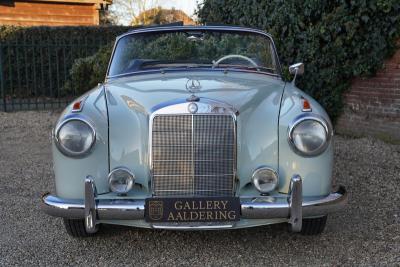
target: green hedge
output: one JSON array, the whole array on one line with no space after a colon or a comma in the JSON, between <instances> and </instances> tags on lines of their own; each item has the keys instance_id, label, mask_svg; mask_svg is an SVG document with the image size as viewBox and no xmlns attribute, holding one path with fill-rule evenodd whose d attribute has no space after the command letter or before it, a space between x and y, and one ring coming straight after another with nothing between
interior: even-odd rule
<instances>
[{"instance_id":1,"label":"green hedge","mask_svg":"<svg viewBox=\"0 0 400 267\"><path fill-rule=\"evenodd\" d=\"M285 68L292 63L305 62L305 75L299 79L298 85L317 99L327 110L333 119L337 118L342 108L342 94L350 85L351 77L365 75L372 75L382 66L383 60L393 52L400 34L400 2L396 0L380 0L376 1L358 0L346 1L342 0L322 1L313 0L297 1L239 0L204 0L203 5L199 7L198 16L202 23L219 23L248 26L266 30L274 36L280 58Z\"/></svg>"},{"instance_id":2,"label":"green hedge","mask_svg":"<svg viewBox=\"0 0 400 267\"><path fill-rule=\"evenodd\" d=\"M112 44L106 45L100 48L96 53L91 56L77 59L72 66L70 70L68 78L62 89L62 95L70 95L74 94L80 95L91 89L104 80L111 55L112 51Z\"/></svg>"},{"instance_id":3,"label":"green hedge","mask_svg":"<svg viewBox=\"0 0 400 267\"><path fill-rule=\"evenodd\" d=\"M133 27L115 26L61 27L28 27L0 26L0 49L2 86L4 91L4 95L9 102L16 102L26 98L38 98L72 96L77 94L76 90L63 91L65 84L69 79L70 71L75 60L92 55L98 51L100 47L112 44L117 36L130 30Z\"/></svg>"},{"instance_id":4,"label":"green hedge","mask_svg":"<svg viewBox=\"0 0 400 267\"><path fill-rule=\"evenodd\" d=\"M60 44L77 43L81 44L98 42L102 43L112 41L114 40L116 36L126 32L133 27L119 26L70 26L50 27L46 26L30 27L8 26L0 26L0 41L3 43L17 43L21 44L25 43L29 44L33 43L38 44Z\"/></svg>"},{"instance_id":5,"label":"green hedge","mask_svg":"<svg viewBox=\"0 0 400 267\"><path fill-rule=\"evenodd\" d=\"M204 37L201 43L191 41L187 39L187 35L182 33L171 33L169 34L154 34L145 38L135 38L126 40L125 47L121 52L120 65L118 73L124 73L133 58L168 60L184 60L193 59L194 61L211 63L211 59L217 59L228 54L241 54L253 58L259 58L267 66L273 66L272 59L269 52L264 53L269 47L269 42L261 42L256 38L250 36L236 35L229 35L210 34ZM69 79L63 89L68 95L75 89L80 94L95 86L105 76L108 62L111 55L112 46L104 46L94 55L84 58L76 60L71 69Z\"/></svg>"}]
</instances>

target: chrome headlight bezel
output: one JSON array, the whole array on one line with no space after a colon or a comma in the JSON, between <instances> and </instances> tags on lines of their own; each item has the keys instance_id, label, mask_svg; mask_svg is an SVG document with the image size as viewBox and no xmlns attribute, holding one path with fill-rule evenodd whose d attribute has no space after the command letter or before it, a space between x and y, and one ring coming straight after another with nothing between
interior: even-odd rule
<instances>
[{"instance_id":1,"label":"chrome headlight bezel","mask_svg":"<svg viewBox=\"0 0 400 267\"><path fill-rule=\"evenodd\" d=\"M131 170L125 167L119 167L115 168L109 173L108 178L108 182L110 191L119 194L125 194L129 192L132 188L135 182L135 176ZM127 178L126 188L123 190L117 190L117 189L112 187L112 183L113 177L114 176L116 172L123 172L127 174L126 180Z\"/></svg>"},{"instance_id":2,"label":"chrome headlight bezel","mask_svg":"<svg viewBox=\"0 0 400 267\"><path fill-rule=\"evenodd\" d=\"M288 127L288 142L292 150L297 154L303 157L314 157L319 155L323 153L328 147L332 138L333 134L333 128L330 122L326 120L321 116L316 114L302 114L295 119ZM323 128L325 132L325 140L324 144L319 147L315 150L311 152L306 152L301 150L297 147L293 138L293 132L297 126L306 121L313 121L319 123Z\"/></svg>"},{"instance_id":3,"label":"chrome headlight bezel","mask_svg":"<svg viewBox=\"0 0 400 267\"><path fill-rule=\"evenodd\" d=\"M54 142L59 151L64 155L68 157L77 158L81 158L86 156L90 154L94 145L96 141L96 132L94 128L90 122L88 120L81 116L75 116L67 118L60 123L57 126L54 131L54 138L55 142ZM92 140L90 144L86 150L81 152L76 152L72 151L65 147L61 144L59 135L60 131L66 124L71 122L72 121L78 121L82 122L88 126L90 130L92 136Z\"/></svg>"},{"instance_id":4,"label":"chrome headlight bezel","mask_svg":"<svg viewBox=\"0 0 400 267\"><path fill-rule=\"evenodd\" d=\"M255 188L261 193L268 193L273 191L278 187L279 183L279 176L276 171L272 168L265 166L257 168L254 172L253 172L251 180ZM259 179L258 181L257 176L258 174L264 171L267 171L274 176L275 180L275 184L270 188L268 190L264 190L259 183Z\"/></svg>"}]
</instances>

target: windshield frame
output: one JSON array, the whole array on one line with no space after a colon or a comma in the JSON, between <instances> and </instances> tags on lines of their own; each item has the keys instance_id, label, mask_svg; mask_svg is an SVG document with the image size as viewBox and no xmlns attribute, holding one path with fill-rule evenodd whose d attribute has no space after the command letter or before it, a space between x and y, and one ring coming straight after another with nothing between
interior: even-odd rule
<instances>
[{"instance_id":1,"label":"windshield frame","mask_svg":"<svg viewBox=\"0 0 400 267\"><path fill-rule=\"evenodd\" d=\"M274 40L270 34L261 30L250 28L235 26L156 26L152 27L146 27L133 30L119 36L116 39L107 69L105 80L109 79L139 74L151 73L163 71L192 71L196 70L209 71L233 71L257 73L271 76L282 77L282 70ZM147 70L143 70L113 75L109 75L110 68L113 60L115 51L119 41L128 36L137 34L150 33L177 32L181 31L183 32L188 31L211 31L247 33L258 34L269 39L273 51L271 51L275 61L276 67L276 73L273 73L261 71L238 69L228 67L224 68L189 68L187 67L166 69L164 68Z\"/></svg>"}]
</instances>

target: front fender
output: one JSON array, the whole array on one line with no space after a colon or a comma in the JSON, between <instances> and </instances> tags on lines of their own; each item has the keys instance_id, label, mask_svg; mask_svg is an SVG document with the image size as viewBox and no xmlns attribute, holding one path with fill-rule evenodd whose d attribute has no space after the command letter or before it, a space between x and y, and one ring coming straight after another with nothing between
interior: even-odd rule
<instances>
[{"instance_id":1,"label":"front fender","mask_svg":"<svg viewBox=\"0 0 400 267\"><path fill-rule=\"evenodd\" d=\"M85 99L82 111L77 113L72 113L72 103L63 111L56 125L56 127L65 119L72 116L81 116L87 119L94 128L96 133L96 141L89 154L82 158L75 158L67 157L59 151L55 144L54 130L52 136L52 149L56 189L57 196L70 199L82 199L84 196L84 182L87 175L93 176L97 186L98 193L103 193L108 192L107 176L109 172L108 151L108 120L104 89L101 85L93 89L78 99Z\"/></svg>"},{"instance_id":2,"label":"front fender","mask_svg":"<svg viewBox=\"0 0 400 267\"><path fill-rule=\"evenodd\" d=\"M329 117L323 108L316 101L294 86L288 83L285 88L284 94L282 100L281 109L279 119L279 163L280 191L283 193L288 193L290 180L293 174L297 174L301 176L303 181L303 196L316 196L327 195L331 192L332 180L333 156L333 143L331 138L330 143L326 150L320 155L313 157L304 157L294 153L288 142L288 126L302 113L303 103L302 97L307 98L313 110L307 114L315 114L320 116L330 124Z\"/></svg>"}]
</instances>

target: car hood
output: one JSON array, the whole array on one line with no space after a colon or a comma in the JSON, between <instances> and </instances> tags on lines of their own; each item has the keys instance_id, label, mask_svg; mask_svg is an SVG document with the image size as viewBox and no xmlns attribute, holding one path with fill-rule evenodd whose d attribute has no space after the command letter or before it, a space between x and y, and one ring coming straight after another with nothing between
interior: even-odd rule
<instances>
[{"instance_id":1,"label":"car hood","mask_svg":"<svg viewBox=\"0 0 400 267\"><path fill-rule=\"evenodd\" d=\"M161 106L179 100L185 100L193 94L187 90L188 79L200 82L201 89L194 94L200 98L200 102L205 98L231 105L237 112L237 172L241 188L250 182L253 171L260 166L268 166L278 170L278 119L281 100L284 86L284 82L279 78L263 74L238 72L207 71L209 72L170 72L129 76L108 81L105 85L106 89L109 123L110 169L120 166L127 166L135 173L137 182L147 188L150 177L148 139L149 141L149 120L151 113Z\"/></svg>"}]
</instances>

